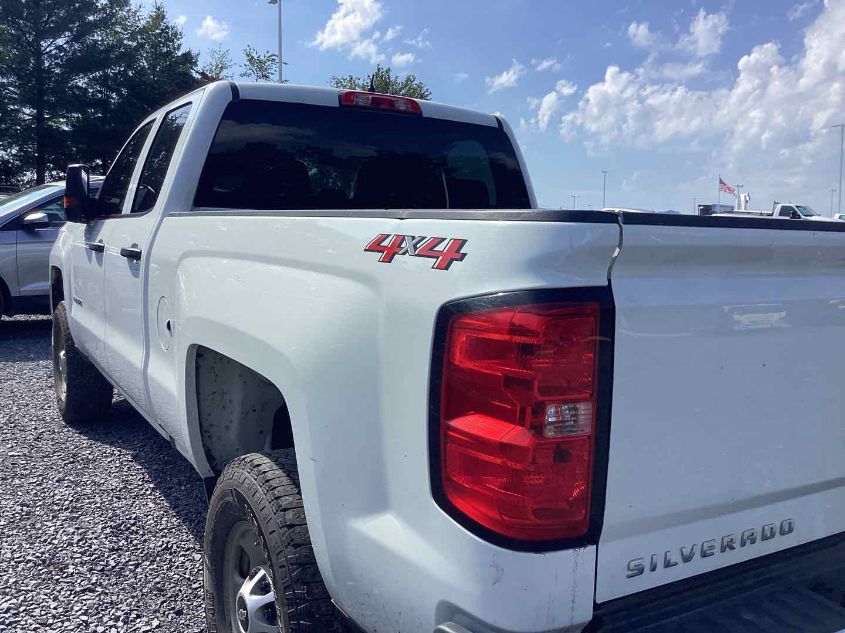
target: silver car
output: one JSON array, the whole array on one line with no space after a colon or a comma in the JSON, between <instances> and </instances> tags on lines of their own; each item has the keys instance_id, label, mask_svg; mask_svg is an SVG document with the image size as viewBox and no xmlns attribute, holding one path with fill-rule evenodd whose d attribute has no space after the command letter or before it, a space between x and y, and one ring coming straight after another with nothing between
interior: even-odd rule
<instances>
[{"instance_id":1,"label":"silver car","mask_svg":"<svg viewBox=\"0 0 845 633\"><path fill-rule=\"evenodd\" d=\"M63 206L64 182L59 181L34 187L4 198L0 202L0 318L4 315L49 313L49 256L52 246L65 219ZM91 178L92 195L102 185L102 178Z\"/></svg>"}]
</instances>

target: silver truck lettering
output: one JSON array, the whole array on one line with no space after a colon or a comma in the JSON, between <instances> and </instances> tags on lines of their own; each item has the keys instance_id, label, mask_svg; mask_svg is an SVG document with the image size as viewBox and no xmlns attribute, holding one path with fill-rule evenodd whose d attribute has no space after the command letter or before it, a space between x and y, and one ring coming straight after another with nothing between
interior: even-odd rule
<instances>
[{"instance_id":1,"label":"silver truck lettering","mask_svg":"<svg viewBox=\"0 0 845 633\"><path fill-rule=\"evenodd\" d=\"M627 578L632 578L644 574L645 570L645 560L642 558L638 558L632 560L628 562L628 572L626 575Z\"/></svg>"},{"instance_id":2,"label":"silver truck lettering","mask_svg":"<svg viewBox=\"0 0 845 633\"><path fill-rule=\"evenodd\" d=\"M724 535L719 538L708 539L701 542L688 545L681 545L676 549L664 550L663 554L651 554L647 557L640 557L628 560L626 578L633 578L645 574L648 560L648 571L655 572L660 567L659 562L662 557L662 568L667 569L692 562L696 558L708 558L754 545L760 542L771 540L779 536L787 536L795 532L795 523L793 519L789 518L776 523L768 523L759 528L750 528L740 532L738 538L736 533Z\"/></svg>"},{"instance_id":3,"label":"silver truck lettering","mask_svg":"<svg viewBox=\"0 0 845 633\"><path fill-rule=\"evenodd\" d=\"M749 544L756 544L757 540L757 532L756 528L752 528L742 532L740 540L740 547L744 547Z\"/></svg>"}]
</instances>

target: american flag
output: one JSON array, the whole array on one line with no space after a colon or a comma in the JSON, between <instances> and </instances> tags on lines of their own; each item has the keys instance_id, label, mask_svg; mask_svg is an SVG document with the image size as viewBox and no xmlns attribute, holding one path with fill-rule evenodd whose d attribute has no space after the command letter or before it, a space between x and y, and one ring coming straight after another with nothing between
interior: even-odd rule
<instances>
[{"instance_id":1,"label":"american flag","mask_svg":"<svg viewBox=\"0 0 845 633\"><path fill-rule=\"evenodd\" d=\"M736 195L735 189L730 186L719 177L719 190L727 193L731 195Z\"/></svg>"}]
</instances>

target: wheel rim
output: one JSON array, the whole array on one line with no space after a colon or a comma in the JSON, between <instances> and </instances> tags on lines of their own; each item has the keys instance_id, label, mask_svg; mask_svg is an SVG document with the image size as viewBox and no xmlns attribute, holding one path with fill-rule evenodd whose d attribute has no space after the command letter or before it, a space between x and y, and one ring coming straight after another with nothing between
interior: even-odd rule
<instances>
[{"instance_id":1,"label":"wheel rim","mask_svg":"<svg viewBox=\"0 0 845 633\"><path fill-rule=\"evenodd\" d=\"M63 402L65 401L67 392L67 359L64 339L60 331L57 335L58 328L54 327L52 333L53 361L54 385L57 398Z\"/></svg>"},{"instance_id":2,"label":"wheel rim","mask_svg":"<svg viewBox=\"0 0 845 633\"><path fill-rule=\"evenodd\" d=\"M224 558L225 597L231 630L238 633L278 633L280 629L274 589L268 563L260 539L252 525L245 521L241 521L232 528L226 547Z\"/></svg>"}]
</instances>

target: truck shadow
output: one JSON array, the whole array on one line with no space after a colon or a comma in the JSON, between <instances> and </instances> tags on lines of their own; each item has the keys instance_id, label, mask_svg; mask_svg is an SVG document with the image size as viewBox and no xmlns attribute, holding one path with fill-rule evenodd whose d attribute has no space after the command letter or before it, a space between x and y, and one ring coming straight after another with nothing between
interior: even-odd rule
<instances>
[{"instance_id":1,"label":"truck shadow","mask_svg":"<svg viewBox=\"0 0 845 633\"><path fill-rule=\"evenodd\" d=\"M78 429L80 433L93 441L128 451L135 462L145 471L151 483L161 495L172 511L181 521L198 546L202 547L207 505L202 480L186 459L167 441L160 435L125 400L119 399L114 404L109 419L101 423Z\"/></svg>"},{"instance_id":2,"label":"truck shadow","mask_svg":"<svg viewBox=\"0 0 845 633\"><path fill-rule=\"evenodd\" d=\"M50 347L50 339L52 324L50 317L36 317L34 318L18 318L11 320L5 318L0 321L0 362L35 361L49 360L51 352Z\"/></svg>"},{"instance_id":3,"label":"truck shadow","mask_svg":"<svg viewBox=\"0 0 845 633\"><path fill-rule=\"evenodd\" d=\"M78 426L77 431L93 441L125 450L141 468L153 485L201 548L207 507L202 480L185 458L167 441L162 437L122 398L117 398L108 419L98 423ZM0 364L10 363L13 374L19 369L12 363L21 362L36 362L43 367L52 392L52 380L49 376L51 357L50 341L52 322L49 317L19 317L0 321ZM137 485L142 486L147 483L139 481Z\"/></svg>"}]
</instances>

